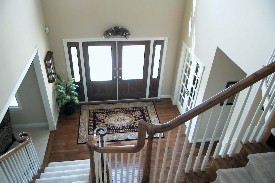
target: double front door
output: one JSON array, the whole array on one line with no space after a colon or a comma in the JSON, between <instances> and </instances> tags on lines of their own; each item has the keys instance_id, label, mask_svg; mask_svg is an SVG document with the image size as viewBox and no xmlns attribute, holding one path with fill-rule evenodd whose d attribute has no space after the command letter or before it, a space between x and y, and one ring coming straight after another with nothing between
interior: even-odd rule
<instances>
[{"instance_id":1,"label":"double front door","mask_svg":"<svg viewBox=\"0 0 275 183\"><path fill-rule=\"evenodd\" d=\"M150 41L99 41L97 42L83 42L77 46L82 46L83 64L81 64L80 57L81 53L76 51L78 53L74 68L74 64L72 50L76 45L69 42L67 43L72 75L74 77L79 74L79 79L75 81L80 85L78 90L80 98L84 102L84 88L86 88L86 95L89 101L113 100L128 99L146 98L146 93L148 85L149 58L150 54ZM153 76L153 72L149 72L150 76L149 77L152 85L148 88L152 98L153 93L157 94L158 86L153 88L156 78L159 82L160 66L162 57L158 56L158 61L151 64L152 71L158 64L157 73L158 73L156 77ZM158 46L158 53L153 52L153 56L162 54L163 42L160 42L162 47ZM86 82L82 82L84 75ZM74 70L78 65L78 69ZM154 47L158 45L155 43ZM75 49L79 51L79 48ZM82 93L83 97L81 97Z\"/></svg>"}]
</instances>

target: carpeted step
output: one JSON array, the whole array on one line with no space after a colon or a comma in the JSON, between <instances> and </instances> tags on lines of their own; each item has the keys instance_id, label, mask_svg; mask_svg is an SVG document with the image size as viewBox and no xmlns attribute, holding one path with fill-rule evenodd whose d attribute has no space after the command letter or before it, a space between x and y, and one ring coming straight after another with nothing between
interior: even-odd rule
<instances>
[{"instance_id":1,"label":"carpeted step","mask_svg":"<svg viewBox=\"0 0 275 183\"><path fill-rule=\"evenodd\" d=\"M264 153L252 154L248 156L249 162L246 166L253 178L255 182L258 182L271 183L275 182L275 152L267 152L269 153Z\"/></svg>"},{"instance_id":2,"label":"carpeted step","mask_svg":"<svg viewBox=\"0 0 275 183\"><path fill-rule=\"evenodd\" d=\"M80 164L85 164L89 163L88 164L90 163L90 159L86 159L84 160L78 160L70 161L56 162L52 162L48 164L48 167L61 166L73 165Z\"/></svg>"},{"instance_id":3,"label":"carpeted step","mask_svg":"<svg viewBox=\"0 0 275 183\"><path fill-rule=\"evenodd\" d=\"M246 167L242 167L240 168L222 169L217 170L217 180L214 182L219 183L252 183L254 182L251 175Z\"/></svg>"},{"instance_id":4,"label":"carpeted step","mask_svg":"<svg viewBox=\"0 0 275 183\"><path fill-rule=\"evenodd\" d=\"M61 171L72 170L81 169L85 169L90 168L90 165L88 164L79 164L75 165L72 165L62 166L46 167L44 171L44 173L51 172Z\"/></svg>"},{"instance_id":5,"label":"carpeted step","mask_svg":"<svg viewBox=\"0 0 275 183\"><path fill-rule=\"evenodd\" d=\"M37 179L36 182L37 183L56 183L54 182L59 183L67 183L79 181L85 181L85 182L89 181L89 174L80 174L82 175L78 175L64 176L60 177L48 178Z\"/></svg>"},{"instance_id":6,"label":"carpeted step","mask_svg":"<svg viewBox=\"0 0 275 183\"><path fill-rule=\"evenodd\" d=\"M90 168L85 168L87 169L82 169L68 170L60 171L50 172L42 173L40 176L40 178L47 178L60 177L65 176L76 175L85 174L89 174L89 172Z\"/></svg>"}]
</instances>

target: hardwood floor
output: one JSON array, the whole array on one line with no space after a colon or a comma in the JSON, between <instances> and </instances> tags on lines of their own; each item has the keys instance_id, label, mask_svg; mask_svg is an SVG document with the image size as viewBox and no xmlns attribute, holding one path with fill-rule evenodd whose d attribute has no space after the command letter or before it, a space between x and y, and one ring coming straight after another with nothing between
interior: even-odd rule
<instances>
[{"instance_id":1,"label":"hardwood floor","mask_svg":"<svg viewBox=\"0 0 275 183\"><path fill-rule=\"evenodd\" d=\"M51 132L47 150L44 161L44 166L51 162L85 159L89 159L89 152L85 144L77 144L78 129L79 121L79 109L77 109L76 113L70 116L60 115L56 131ZM235 155L233 158L225 157L227 158L219 158L215 160L210 159L207 165L207 170L204 172L199 171L195 173L191 173L185 174L183 169L180 178L181 182L207 182L214 181L216 177L216 170L220 168L227 168L245 166L247 162L247 155L252 153L272 151L269 147L264 144L249 144L244 146L240 154ZM164 123L174 118L179 115L179 113L176 106L173 106L170 99L164 99L155 102L155 106L160 122ZM172 159L172 153L174 149L174 144L176 140L177 128L172 131L168 149L169 151L165 167L164 177L167 177L170 167L170 163ZM165 149L165 145L167 138L167 132L161 142L159 157L160 155L157 174L157 180L160 175L160 169L162 164L163 156ZM180 135L179 146L174 164L177 167L185 136L184 132L185 130L185 126L184 124ZM110 145L126 145L135 143L135 141L119 141L115 142L111 142ZM193 144L187 144L186 153L183 167L185 167L186 161L190 152L191 146ZM200 143L197 143L194 153L193 164L200 147ZM155 139L153 146L153 154L156 154L157 139ZM203 158L208 147L208 143L206 143L201 157ZM152 166L153 168L155 155L152 159ZM171 175L175 176L176 167ZM128 158L125 154L124 159Z\"/></svg>"}]
</instances>

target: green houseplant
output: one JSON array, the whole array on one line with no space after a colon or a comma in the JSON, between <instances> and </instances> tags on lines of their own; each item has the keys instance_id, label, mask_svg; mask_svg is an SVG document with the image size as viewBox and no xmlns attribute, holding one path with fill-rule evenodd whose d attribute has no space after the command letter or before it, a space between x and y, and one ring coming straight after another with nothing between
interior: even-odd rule
<instances>
[{"instance_id":1,"label":"green houseplant","mask_svg":"<svg viewBox=\"0 0 275 183\"><path fill-rule=\"evenodd\" d=\"M74 113L75 111L75 104L79 104L78 95L78 94L76 91L77 87L80 87L74 83L74 79L70 79L67 81L63 80L58 74L57 76L57 81L55 85L55 89L57 93L56 101L60 110L65 114L69 115Z\"/></svg>"}]
</instances>

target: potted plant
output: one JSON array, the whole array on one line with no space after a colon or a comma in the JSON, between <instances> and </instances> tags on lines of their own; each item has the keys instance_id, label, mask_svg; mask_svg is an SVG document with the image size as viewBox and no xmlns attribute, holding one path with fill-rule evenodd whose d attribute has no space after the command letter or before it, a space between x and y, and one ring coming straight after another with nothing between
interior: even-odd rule
<instances>
[{"instance_id":1,"label":"potted plant","mask_svg":"<svg viewBox=\"0 0 275 183\"><path fill-rule=\"evenodd\" d=\"M75 111L75 104L79 104L78 95L78 94L76 91L77 87L80 87L74 83L74 79L70 79L67 81L63 80L58 74L57 76L57 82L55 85L55 89L57 92L57 96L56 100L59 108L63 113L69 115L74 113Z\"/></svg>"}]
</instances>

